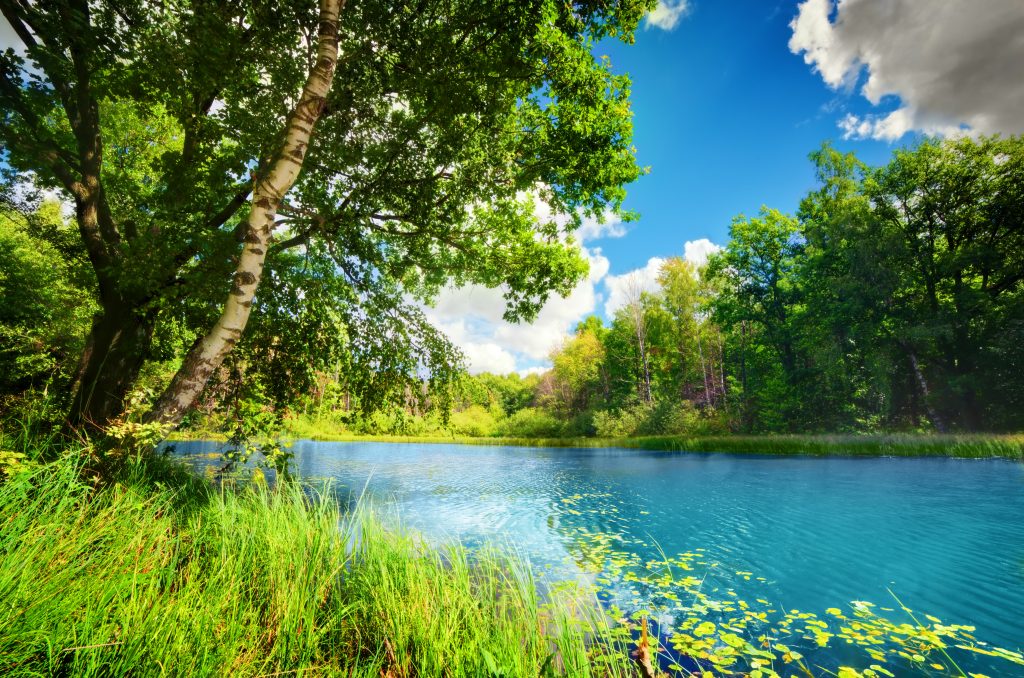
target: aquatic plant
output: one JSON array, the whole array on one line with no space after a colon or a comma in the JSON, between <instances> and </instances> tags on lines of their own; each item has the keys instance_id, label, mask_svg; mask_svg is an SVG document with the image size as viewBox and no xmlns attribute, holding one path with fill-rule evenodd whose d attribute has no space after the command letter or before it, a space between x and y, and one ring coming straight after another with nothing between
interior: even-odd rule
<instances>
[{"instance_id":1,"label":"aquatic plant","mask_svg":"<svg viewBox=\"0 0 1024 678\"><path fill-rule=\"evenodd\" d=\"M743 676L757 678L837 676L847 678L911 675L986 677L986 669L1003 676L1010 666L1024 672L1024 653L991 645L976 637L973 625L948 624L933 615L918 615L893 595L892 607L858 600L819 613L787 608L770 602L767 593L750 601L740 597L735 586L738 581L769 583L751 571L729 570L708 556L704 548L645 560L637 552L645 543L618 533L598 532L575 526L570 521L561 528L566 531L576 567L593 574L593 589L618 625L618 638L635 638L650 621L658 632L651 642L665 670L680 676ZM589 512L610 512L614 507L588 508L599 495L575 494L562 499L557 509L570 517Z\"/></svg>"}]
</instances>

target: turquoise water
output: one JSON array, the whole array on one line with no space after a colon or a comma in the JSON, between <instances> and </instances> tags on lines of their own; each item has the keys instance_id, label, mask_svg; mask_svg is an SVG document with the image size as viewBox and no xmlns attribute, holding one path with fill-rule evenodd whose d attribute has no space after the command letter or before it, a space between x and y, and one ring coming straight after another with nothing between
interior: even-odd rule
<instances>
[{"instance_id":1,"label":"turquoise water","mask_svg":"<svg viewBox=\"0 0 1024 678\"><path fill-rule=\"evenodd\" d=\"M818 612L862 599L897 609L889 589L918 614L932 614L946 623L975 625L977 638L1016 651L1024 644L1024 465L1010 461L915 458L819 458L652 452L615 449L551 449L417 444L296 442L293 472L309 480L331 479L344 492L365 493L390 507L402 523L436 540L457 539L470 543L505 542L530 559L542 578L580 577L580 535L611 534L614 548L646 560L702 549L703 560L715 563L706 590L734 590L740 599L766 599L779 608ZM644 589L607 579L602 597L627 609L646 606ZM1024 675L1024 667L971 654L972 668L993 675ZM187 456L218 449L215 443L178 443L177 452ZM196 464L214 463L193 455Z\"/></svg>"}]
</instances>

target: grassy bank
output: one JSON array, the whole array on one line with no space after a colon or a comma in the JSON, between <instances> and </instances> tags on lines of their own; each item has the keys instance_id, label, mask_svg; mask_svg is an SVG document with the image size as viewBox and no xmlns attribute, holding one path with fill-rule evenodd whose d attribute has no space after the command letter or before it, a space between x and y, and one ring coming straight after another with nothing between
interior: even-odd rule
<instances>
[{"instance_id":1,"label":"grassy bank","mask_svg":"<svg viewBox=\"0 0 1024 678\"><path fill-rule=\"evenodd\" d=\"M612 447L668 451L719 452L751 454L822 456L918 456L970 458L984 458L999 457L1024 461L1024 434L974 434L952 435L920 434L834 435L694 436L658 436L627 438L541 438L507 437L352 435L341 430L307 428L299 431L285 431L290 437L330 441L366 441L406 443L438 443L478 445L501 445L572 448L597 448Z\"/></svg>"},{"instance_id":2,"label":"grassy bank","mask_svg":"<svg viewBox=\"0 0 1024 678\"><path fill-rule=\"evenodd\" d=\"M83 479L80 453L56 462L11 472L0 489L0 674L100 676L144 675L255 675L436 676L621 675L630 662L625 646L616 648L596 608L570 596L541 603L527 568L498 553L468 555L459 547L431 550L408 535L386 531L367 509L343 515L333 499L293 487L272 491L259 483L241 490L217 490L162 459L130 460L113 480L98 486ZM597 644L584 642L587 636L607 640Z\"/></svg>"},{"instance_id":3,"label":"grassy bank","mask_svg":"<svg viewBox=\"0 0 1024 678\"><path fill-rule=\"evenodd\" d=\"M896 609L856 600L818 613L785 609L765 599L743 600L721 583L706 585L706 575L719 564L705 560L701 549L651 561L626 548L609 533L567 530L575 563L608 590L645 590L645 612L602 611L593 592L567 584L542 599L525 562L495 550L431 547L412 535L385 529L366 505L343 513L331 494L288 483L273 490L260 480L211 485L164 457L101 457L76 449L50 462L0 436L0 530L0 675L35 676L237 675L241 676L328 675L382 678L564 676L647 676L630 657L642 617L672 613L677 625L651 642L671 675L690 675L690 669L670 662L700 660L702 675L791 676L967 675L958 662L998 660L1000 670L1024 666L1024 654L979 642L972 626L945 624L935 617L903 618ZM865 665L888 664L892 671L832 666L834 645L852 645L864 655L846 658ZM100 460L108 474L101 481L94 472Z\"/></svg>"}]
</instances>

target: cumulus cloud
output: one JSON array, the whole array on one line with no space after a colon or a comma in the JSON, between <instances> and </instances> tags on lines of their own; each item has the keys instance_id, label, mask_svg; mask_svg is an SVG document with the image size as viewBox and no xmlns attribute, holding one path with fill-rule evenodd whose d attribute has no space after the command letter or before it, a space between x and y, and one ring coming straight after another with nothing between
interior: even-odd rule
<instances>
[{"instance_id":1,"label":"cumulus cloud","mask_svg":"<svg viewBox=\"0 0 1024 678\"><path fill-rule=\"evenodd\" d=\"M553 294L531 324L509 323L502 318L505 307L502 290L473 285L443 290L431 308L425 309L428 319L465 352L470 372L507 373L517 371L522 375L545 370L550 353L582 318L596 311L600 301L599 284L607 275L610 264L600 248L592 245L595 240L623 237L626 233L625 225L619 216L609 211L600 220L587 216L575 234L580 250L591 266L589 275L565 298ZM539 222L554 221L565 228L571 219L564 215L552 214L550 206L539 197L539 190L522 196L533 195L534 213Z\"/></svg>"},{"instance_id":2,"label":"cumulus cloud","mask_svg":"<svg viewBox=\"0 0 1024 678\"><path fill-rule=\"evenodd\" d=\"M790 25L792 33L788 48L811 65L831 88L854 88L867 71L860 93L875 106L886 96L898 97L901 105L894 111L860 116L848 114L838 124L847 138L872 138L893 141L914 130L935 135L1024 133L1024 80L1019 76L1024 59L1024 2L1016 0L839 0L837 7L831 0L805 0Z\"/></svg>"},{"instance_id":3,"label":"cumulus cloud","mask_svg":"<svg viewBox=\"0 0 1024 678\"><path fill-rule=\"evenodd\" d=\"M584 243L604 238L618 238L626 235L626 228L620 217L614 213L608 212L601 221L591 217L585 218L581 226L576 232L577 237L579 241Z\"/></svg>"},{"instance_id":4,"label":"cumulus cloud","mask_svg":"<svg viewBox=\"0 0 1024 678\"><path fill-rule=\"evenodd\" d=\"M575 236L578 241L584 243L604 238L618 238L624 236L627 232L625 224L620 216L610 210L606 210L600 219L588 216L583 218L580 228L575 232ZM532 198L534 216L540 224L553 221L563 229L567 228L570 221L569 216L564 214L555 214L548 203L540 197L540 192L539 188L530 192L524 192L519 195L524 198L528 197Z\"/></svg>"},{"instance_id":5,"label":"cumulus cloud","mask_svg":"<svg viewBox=\"0 0 1024 678\"><path fill-rule=\"evenodd\" d=\"M607 298L605 304L605 313L609 318L628 303L631 296L637 292L654 292L658 291L657 278L666 259L659 257L651 257L643 267L618 275L610 275L605 278L604 283L607 290ZM722 248L706 238L684 242L684 259L698 266L704 266L709 256Z\"/></svg>"},{"instance_id":6,"label":"cumulus cloud","mask_svg":"<svg viewBox=\"0 0 1024 678\"><path fill-rule=\"evenodd\" d=\"M607 275L610 264L599 248L590 249L584 248L583 252L590 264L590 274L565 298L553 295L544 306L533 323L509 323L502 318L505 305L501 290L472 285L444 290L431 308L426 309L427 318L465 352L471 373L485 372L506 373L517 371L524 374L545 369L538 362L546 363L550 353L574 327L582 319L596 310L598 302L597 284Z\"/></svg>"},{"instance_id":7,"label":"cumulus cloud","mask_svg":"<svg viewBox=\"0 0 1024 678\"><path fill-rule=\"evenodd\" d=\"M644 267L619 275L609 275L604 282L609 294L605 305L605 312L607 316L611 317L620 309L626 306L636 292L654 292L658 290L657 278L665 259L658 257L651 257Z\"/></svg>"},{"instance_id":8,"label":"cumulus cloud","mask_svg":"<svg viewBox=\"0 0 1024 678\"><path fill-rule=\"evenodd\" d=\"M687 241L684 245L684 259L699 267L707 263L708 257L712 254L723 249L705 237L694 241Z\"/></svg>"},{"instance_id":9,"label":"cumulus cloud","mask_svg":"<svg viewBox=\"0 0 1024 678\"><path fill-rule=\"evenodd\" d=\"M648 13L645 23L645 28L649 29L653 27L668 31L673 30L681 19L689 11L689 5L687 0L659 0L655 9Z\"/></svg>"},{"instance_id":10,"label":"cumulus cloud","mask_svg":"<svg viewBox=\"0 0 1024 678\"><path fill-rule=\"evenodd\" d=\"M475 373L484 372L490 372L496 374L507 374L516 370L516 359L511 353L494 343L479 343L469 342L463 347L468 363L475 368Z\"/></svg>"}]
</instances>

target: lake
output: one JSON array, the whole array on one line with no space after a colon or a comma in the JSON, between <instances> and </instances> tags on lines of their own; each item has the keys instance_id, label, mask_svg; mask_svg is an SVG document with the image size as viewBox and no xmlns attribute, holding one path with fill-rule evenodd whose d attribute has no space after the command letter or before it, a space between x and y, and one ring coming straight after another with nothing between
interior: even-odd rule
<instances>
[{"instance_id":1,"label":"lake","mask_svg":"<svg viewBox=\"0 0 1024 678\"><path fill-rule=\"evenodd\" d=\"M680 614L663 587L631 572L660 570L646 563L670 560L701 581L693 586L713 601L760 601L775 614L796 609L827 618L826 611L870 610L900 623L910 621L892 593L924 623L929 614L948 624L973 625L978 639L1016 652L1024 643L1024 464L997 459L793 457L653 452L618 449L558 449L430 444L344 443L300 441L294 444L293 473L316 484L328 478L342 495L365 493L403 524L437 541L458 539L472 546L489 541L507 544L529 559L541 581L581 577L596 582L607 605L629 612L646 608L670 630ZM974 652L953 656L993 675L1024 675L1024 666ZM215 463L207 457L217 442L176 443L176 452L198 467ZM840 643L837 661L857 661Z\"/></svg>"}]
</instances>

